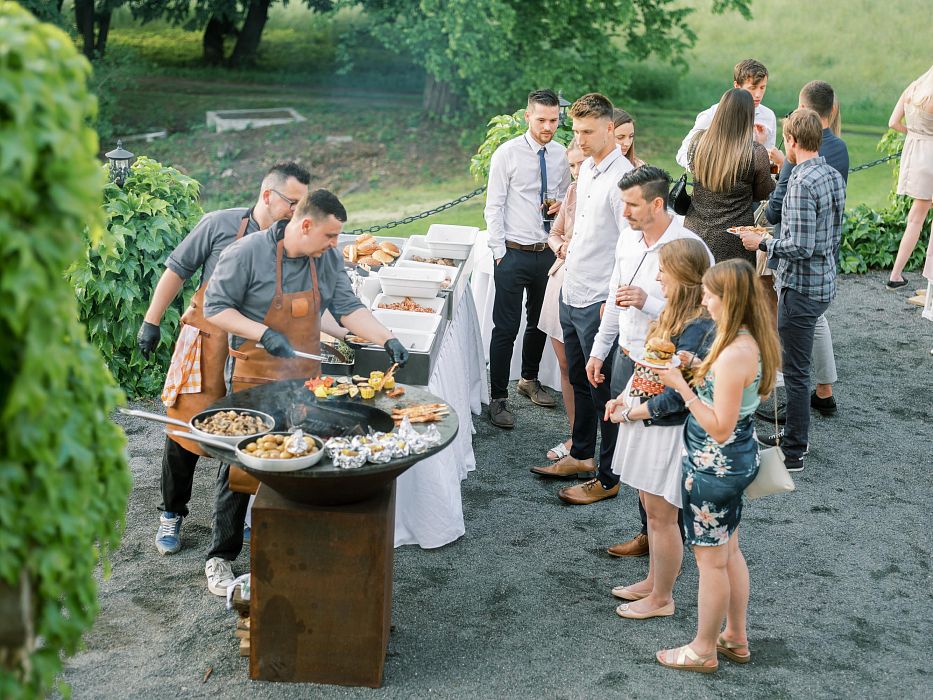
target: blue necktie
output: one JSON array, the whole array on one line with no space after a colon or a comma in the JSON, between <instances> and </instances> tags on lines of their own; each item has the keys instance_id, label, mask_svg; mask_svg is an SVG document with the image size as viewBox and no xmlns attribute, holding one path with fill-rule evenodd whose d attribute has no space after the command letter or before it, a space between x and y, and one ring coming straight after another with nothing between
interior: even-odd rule
<instances>
[{"instance_id":1,"label":"blue necktie","mask_svg":"<svg viewBox=\"0 0 933 700\"><path fill-rule=\"evenodd\" d=\"M541 179L540 192L540 201L543 206L547 190L547 181L546 150L543 146L538 152ZM544 218L544 230L549 233L552 222ZM543 216L546 217L548 213L542 208Z\"/></svg>"}]
</instances>

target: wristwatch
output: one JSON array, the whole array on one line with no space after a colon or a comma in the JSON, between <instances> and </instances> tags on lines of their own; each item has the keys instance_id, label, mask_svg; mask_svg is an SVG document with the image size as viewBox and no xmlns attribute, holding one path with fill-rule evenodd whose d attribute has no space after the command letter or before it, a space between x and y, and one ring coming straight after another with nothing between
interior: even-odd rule
<instances>
[{"instance_id":1,"label":"wristwatch","mask_svg":"<svg viewBox=\"0 0 933 700\"><path fill-rule=\"evenodd\" d=\"M758 250L759 250L766 253L768 252L767 244L767 239L763 238L762 239L758 245Z\"/></svg>"}]
</instances>

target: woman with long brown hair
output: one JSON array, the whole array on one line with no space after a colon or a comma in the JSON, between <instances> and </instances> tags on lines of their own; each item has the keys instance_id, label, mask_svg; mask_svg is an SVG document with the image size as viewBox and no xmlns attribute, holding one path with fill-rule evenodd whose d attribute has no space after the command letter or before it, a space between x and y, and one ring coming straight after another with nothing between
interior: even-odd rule
<instances>
[{"instance_id":1,"label":"woman with long brown hair","mask_svg":"<svg viewBox=\"0 0 933 700\"><path fill-rule=\"evenodd\" d=\"M689 414L677 392L669 388L659 395L644 399L631 396L632 380L616 399L607 403L606 414L611 421L621 423L613 459L613 469L624 483L638 490L647 515L647 532L649 544L649 569L646 579L627 586L618 586L611 592L617 597L630 602L619 605L616 610L621 617L637 619L672 615L674 611L673 586L681 565L683 550L682 540L678 530L678 512L681 506L681 455L683 444L683 424ZM655 339L671 342L686 363L707 353L713 338L714 325L702 305L702 277L710 266L709 252L705 245L694 237L671 241L660 249L658 280L667 303L647 334L646 344Z\"/></svg>"},{"instance_id":2,"label":"woman with long brown hair","mask_svg":"<svg viewBox=\"0 0 933 700\"><path fill-rule=\"evenodd\" d=\"M616 143L620 146L622 153L631 163L634 168L638 168L646 163L637 157L635 149L635 125L633 117L623 109L617 108L613 108L613 122L614 136Z\"/></svg>"},{"instance_id":3,"label":"woman with long brown hair","mask_svg":"<svg viewBox=\"0 0 933 700\"><path fill-rule=\"evenodd\" d=\"M733 258L743 258L755 264L755 253L745 250L738 236L727 232L727 228L754 224L754 211L756 202L766 199L776 185L770 175L770 162L767 150L754 140L756 136L754 125L754 101L750 93L740 87L725 92L708 130L699 132L689 147L688 160L694 179L691 203L684 222L685 226L696 233L707 243L717 262Z\"/></svg>"},{"instance_id":4,"label":"woman with long brown hair","mask_svg":"<svg viewBox=\"0 0 933 700\"><path fill-rule=\"evenodd\" d=\"M662 382L679 393L690 413L684 429L684 444L682 501L685 541L692 546L700 573L698 600L698 626L696 636L686 646L657 652L657 659L662 665L681 670L712 672L718 668L717 652L741 664L750 660L746 620L749 595L749 573L739 545L738 534L744 490L758 474L759 454L754 427L754 412L762 396L771 392L780 358L777 336L753 267L743 260L729 260L716 265L703 276L704 303L716 325L716 335L710 351L697 370L691 386L677 368L660 372Z\"/></svg>"}]
</instances>

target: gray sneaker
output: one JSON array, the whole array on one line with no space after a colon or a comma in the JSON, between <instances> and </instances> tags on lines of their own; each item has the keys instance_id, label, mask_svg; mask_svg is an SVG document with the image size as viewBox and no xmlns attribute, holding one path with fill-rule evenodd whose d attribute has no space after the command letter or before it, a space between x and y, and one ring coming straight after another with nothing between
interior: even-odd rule
<instances>
[{"instance_id":1,"label":"gray sneaker","mask_svg":"<svg viewBox=\"0 0 933 700\"><path fill-rule=\"evenodd\" d=\"M170 512L163 512L160 516L159 525L155 539L156 547L160 554L169 555L176 553L181 549L181 540L180 531L184 517L178 514Z\"/></svg>"},{"instance_id":2,"label":"gray sneaker","mask_svg":"<svg viewBox=\"0 0 933 700\"><path fill-rule=\"evenodd\" d=\"M514 426L514 417L510 410L506 407L506 399L491 399L489 406L489 415L491 423L495 426L504 429L512 429Z\"/></svg>"},{"instance_id":3,"label":"gray sneaker","mask_svg":"<svg viewBox=\"0 0 933 700\"><path fill-rule=\"evenodd\" d=\"M232 563L217 556L207 560L205 567L205 573L207 578L209 591L216 595L225 597L228 589L235 579L232 568Z\"/></svg>"},{"instance_id":4,"label":"gray sneaker","mask_svg":"<svg viewBox=\"0 0 933 700\"><path fill-rule=\"evenodd\" d=\"M546 392L538 379L520 379L517 388L519 393L527 397L535 404L544 407L552 407L556 406L556 400Z\"/></svg>"}]
</instances>

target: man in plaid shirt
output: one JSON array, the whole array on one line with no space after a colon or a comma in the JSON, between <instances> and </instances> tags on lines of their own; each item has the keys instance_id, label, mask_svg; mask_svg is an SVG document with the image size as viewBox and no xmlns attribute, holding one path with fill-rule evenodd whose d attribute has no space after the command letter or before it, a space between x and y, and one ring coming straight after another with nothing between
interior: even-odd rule
<instances>
[{"instance_id":1,"label":"man in plaid shirt","mask_svg":"<svg viewBox=\"0 0 933 700\"><path fill-rule=\"evenodd\" d=\"M783 127L788 159L795 163L783 203L780 237L768 240L757 234L742 234L742 240L747 250L759 249L778 261L777 276L779 289L778 328L782 344L784 381L787 395L786 423L781 444L788 471L801 471L808 443L811 357L816 320L825 312L836 293L836 274L845 203L845 183L841 175L818 154L822 138L822 126L818 115L810 109L798 109L785 120Z\"/></svg>"}]
</instances>

